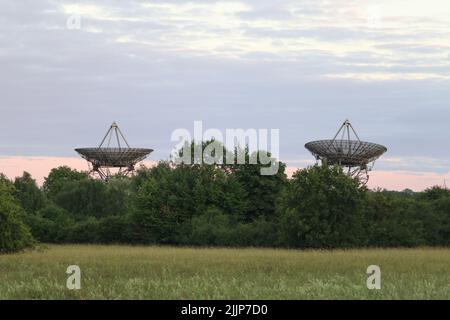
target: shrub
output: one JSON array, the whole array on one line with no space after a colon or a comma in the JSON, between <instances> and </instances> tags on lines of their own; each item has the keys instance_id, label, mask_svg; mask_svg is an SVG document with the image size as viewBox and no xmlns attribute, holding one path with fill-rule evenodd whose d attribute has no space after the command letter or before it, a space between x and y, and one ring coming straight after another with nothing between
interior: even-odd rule
<instances>
[{"instance_id":1,"label":"shrub","mask_svg":"<svg viewBox=\"0 0 450 320\"><path fill-rule=\"evenodd\" d=\"M13 195L15 190L12 184L6 180L4 176L0 176L0 253L13 252L18 251L33 246L34 240L29 229L23 221L24 215L25 214L23 209L19 204L17 200Z\"/></svg>"}]
</instances>

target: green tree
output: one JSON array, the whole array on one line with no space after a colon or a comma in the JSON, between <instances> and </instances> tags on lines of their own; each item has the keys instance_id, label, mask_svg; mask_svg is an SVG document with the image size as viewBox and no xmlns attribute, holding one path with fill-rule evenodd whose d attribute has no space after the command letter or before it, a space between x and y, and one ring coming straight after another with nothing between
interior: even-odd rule
<instances>
[{"instance_id":1,"label":"green tree","mask_svg":"<svg viewBox=\"0 0 450 320\"><path fill-rule=\"evenodd\" d=\"M443 188L439 186L434 186L432 187L427 189L421 194L421 198L427 200L436 200L448 198L450 197L450 190Z\"/></svg>"},{"instance_id":2,"label":"green tree","mask_svg":"<svg viewBox=\"0 0 450 320\"><path fill-rule=\"evenodd\" d=\"M437 186L428 189L421 193L419 197L421 206L427 206L428 211L422 211L420 212L425 230L427 241L429 245L450 245L450 190Z\"/></svg>"},{"instance_id":3,"label":"green tree","mask_svg":"<svg viewBox=\"0 0 450 320\"><path fill-rule=\"evenodd\" d=\"M281 241L289 246L298 247L315 247L324 248L341 247L362 246L366 244L363 229L364 207L366 199L366 189L360 186L359 182L343 173L340 167L316 166L296 171L283 196L280 206L280 233Z\"/></svg>"},{"instance_id":4,"label":"green tree","mask_svg":"<svg viewBox=\"0 0 450 320\"><path fill-rule=\"evenodd\" d=\"M141 241L150 242L160 241L166 243L173 243L177 242L186 223L196 216L202 215L211 208L218 208L235 220L244 214L246 206L245 191L233 176L226 173L219 167L211 165L197 165L191 166L182 164L175 166L169 163L160 162L157 166L137 174L140 186L135 197L135 211L132 218L134 225L133 229L136 235ZM146 177L144 182L141 181L144 173Z\"/></svg>"},{"instance_id":5,"label":"green tree","mask_svg":"<svg viewBox=\"0 0 450 320\"><path fill-rule=\"evenodd\" d=\"M68 182L62 187L54 198L55 203L69 212L78 220L89 217L102 217L112 215L119 215L124 214L128 211L129 189L129 181L125 178L113 178L107 183L93 179L85 179Z\"/></svg>"},{"instance_id":6,"label":"green tree","mask_svg":"<svg viewBox=\"0 0 450 320\"><path fill-rule=\"evenodd\" d=\"M43 186L44 191L48 197L48 198L53 200L63 187L67 184L71 182L87 179L88 175L84 172L80 172L67 166L61 166L51 170L49 174L45 179Z\"/></svg>"},{"instance_id":7,"label":"green tree","mask_svg":"<svg viewBox=\"0 0 450 320\"><path fill-rule=\"evenodd\" d=\"M243 221L249 222L262 217L269 220L273 219L275 216L277 201L287 183L287 177L285 173L286 164L278 161L278 171L273 175L261 175L261 169L268 166L263 164L260 158L260 152L265 153L265 151L256 151L250 154L247 146L244 150L236 150L235 154L243 153L246 160L246 164L235 164L227 166L231 171L237 182L243 187L248 204ZM250 163L251 158L256 159L256 163ZM270 158L270 153L267 153Z\"/></svg>"},{"instance_id":8,"label":"green tree","mask_svg":"<svg viewBox=\"0 0 450 320\"><path fill-rule=\"evenodd\" d=\"M228 182L232 183L232 188L238 188L245 196L241 202L246 211L239 215L244 222L250 222L260 217L271 220L275 216L276 202L287 181L287 177L285 173L286 164L276 161L275 164L278 169L274 175L262 175L262 169L272 166L265 163L271 158L271 154L263 150L258 150L250 153L248 145L243 148L237 147L232 151L229 150L219 142L214 140L199 143L191 142L190 147L186 143L184 149L179 152L177 157L173 162L189 159L183 154L186 150L190 151L190 164L181 164L182 168L186 166L194 170L202 170L217 173L221 172L226 174L228 178ZM219 163L209 164L205 163L205 156L210 159L215 158ZM227 212L228 208L218 207ZM230 159L234 160L230 164ZM205 208L201 208L203 213Z\"/></svg>"},{"instance_id":9,"label":"green tree","mask_svg":"<svg viewBox=\"0 0 450 320\"><path fill-rule=\"evenodd\" d=\"M36 213L39 210L44 207L45 203L45 198L44 193L40 190L35 181L28 172L23 172L23 175L20 177L16 177L14 184L15 188L17 191L16 196L19 200L22 206L26 211L27 213L32 214Z\"/></svg>"},{"instance_id":10,"label":"green tree","mask_svg":"<svg viewBox=\"0 0 450 320\"><path fill-rule=\"evenodd\" d=\"M59 207L52 203L50 203L33 215L27 215L25 220L30 228L34 238L41 242L54 243L60 243L65 242L68 229L76 222L71 218L69 213L64 209Z\"/></svg>"},{"instance_id":11,"label":"green tree","mask_svg":"<svg viewBox=\"0 0 450 320\"><path fill-rule=\"evenodd\" d=\"M368 193L368 201L366 207L366 213L365 222L367 233L367 237L371 246L381 247L400 246L408 246L406 247L421 245L425 244L424 226L422 218L429 213L429 207L424 203L418 202L410 195L406 195L401 192L391 192L383 190L375 190L377 191Z\"/></svg>"},{"instance_id":12,"label":"green tree","mask_svg":"<svg viewBox=\"0 0 450 320\"><path fill-rule=\"evenodd\" d=\"M33 246L34 240L28 228L23 221L24 215L24 210L14 196L15 190L13 184L4 176L0 174L0 253L13 252L21 250L25 248Z\"/></svg>"}]
</instances>

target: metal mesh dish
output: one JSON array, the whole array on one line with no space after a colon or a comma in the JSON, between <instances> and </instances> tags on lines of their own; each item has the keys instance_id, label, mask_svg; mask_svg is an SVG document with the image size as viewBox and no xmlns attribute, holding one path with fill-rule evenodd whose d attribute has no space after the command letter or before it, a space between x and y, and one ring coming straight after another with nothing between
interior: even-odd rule
<instances>
[{"instance_id":1,"label":"metal mesh dish","mask_svg":"<svg viewBox=\"0 0 450 320\"><path fill-rule=\"evenodd\" d=\"M149 154L153 151L153 149L139 148L97 148L81 148L75 149L82 157L92 163L93 167L114 167L118 168L123 167L128 167L132 166L141 161Z\"/></svg>"},{"instance_id":2,"label":"metal mesh dish","mask_svg":"<svg viewBox=\"0 0 450 320\"><path fill-rule=\"evenodd\" d=\"M93 176L99 176L103 181L108 181L112 175L117 174L127 175L133 172L137 163L145 159L147 155L151 153L154 149L140 148L131 148L118 126L114 121L98 147L82 148L75 149L75 151L88 161L91 167L90 172ZM113 147L110 143L115 143L117 147Z\"/></svg>"},{"instance_id":3,"label":"metal mesh dish","mask_svg":"<svg viewBox=\"0 0 450 320\"><path fill-rule=\"evenodd\" d=\"M327 140L317 140L305 144L305 148L311 152L315 158L329 165L337 165L346 169L348 175L359 179L362 184L367 184L369 177L368 173L372 168L375 161L388 150L385 146L378 144L369 142L361 141L358 135L348 119L343 123L333 139Z\"/></svg>"},{"instance_id":4,"label":"metal mesh dish","mask_svg":"<svg viewBox=\"0 0 450 320\"><path fill-rule=\"evenodd\" d=\"M387 148L382 145L374 143L356 140L320 140L307 143L305 146L317 159L325 159L330 164L336 164L349 167L366 165L374 161L387 151Z\"/></svg>"}]
</instances>

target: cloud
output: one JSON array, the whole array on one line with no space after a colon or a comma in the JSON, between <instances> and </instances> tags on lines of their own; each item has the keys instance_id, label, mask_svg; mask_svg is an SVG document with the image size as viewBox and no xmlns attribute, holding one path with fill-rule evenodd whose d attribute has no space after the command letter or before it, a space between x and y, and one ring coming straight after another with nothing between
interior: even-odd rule
<instances>
[{"instance_id":1,"label":"cloud","mask_svg":"<svg viewBox=\"0 0 450 320\"><path fill-rule=\"evenodd\" d=\"M19 157L0 157L0 173L5 174L8 178L13 179L18 176L22 176L23 172L25 171L29 172L39 185L43 184L51 169L61 166L66 166L81 171L89 171L89 167L86 161L80 158L72 157L27 157L21 156ZM155 165L156 161L145 160L138 165L144 165L148 167Z\"/></svg>"},{"instance_id":2,"label":"cloud","mask_svg":"<svg viewBox=\"0 0 450 320\"><path fill-rule=\"evenodd\" d=\"M379 162L381 170L423 170L427 165L410 159L431 159L439 166L430 166L438 175L446 171L450 150L447 146L450 133L448 99L449 88L450 6L444 1L318 1L132 1L8 1L0 3L0 62L2 69L0 76L1 114L0 155L74 157L74 147L97 145L110 123L116 119L132 145L155 148L152 159L166 159L173 145L169 135L177 128L192 127L194 120L203 120L207 127L224 128L280 128L281 156L285 159L306 159L310 156L303 146L309 140L332 137L344 118L351 119L363 139L388 145L387 157L404 159L402 166ZM81 16L81 29L67 30L66 20L75 13Z\"/></svg>"},{"instance_id":3,"label":"cloud","mask_svg":"<svg viewBox=\"0 0 450 320\"><path fill-rule=\"evenodd\" d=\"M390 190L397 190L399 191L409 189L416 191L421 191L434 186L445 186L450 179L450 172L439 174L433 172L395 171L397 172L389 171L375 171L370 174L368 188L375 189L379 187Z\"/></svg>"}]
</instances>

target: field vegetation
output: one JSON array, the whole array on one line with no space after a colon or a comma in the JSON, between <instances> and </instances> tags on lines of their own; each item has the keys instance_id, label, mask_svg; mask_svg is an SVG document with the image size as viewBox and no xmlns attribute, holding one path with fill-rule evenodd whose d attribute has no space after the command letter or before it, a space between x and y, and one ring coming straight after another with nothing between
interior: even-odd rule
<instances>
[{"instance_id":1,"label":"field vegetation","mask_svg":"<svg viewBox=\"0 0 450 320\"><path fill-rule=\"evenodd\" d=\"M450 249L427 248L413 249L294 250L279 249L185 248L162 246L73 245L72 245L50 245L43 249L0 256L0 299L450 299ZM70 265L78 265L81 270L81 290L68 290L66 286L66 268ZM366 284L367 277L366 268L374 264L381 267L381 290L368 290Z\"/></svg>"}]
</instances>

